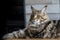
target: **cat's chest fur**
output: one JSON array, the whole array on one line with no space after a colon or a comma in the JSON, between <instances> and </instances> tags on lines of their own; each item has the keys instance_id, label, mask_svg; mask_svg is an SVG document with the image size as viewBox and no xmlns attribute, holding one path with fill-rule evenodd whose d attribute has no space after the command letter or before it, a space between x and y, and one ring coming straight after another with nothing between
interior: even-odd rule
<instances>
[{"instance_id":1,"label":"cat's chest fur","mask_svg":"<svg viewBox=\"0 0 60 40\"><path fill-rule=\"evenodd\" d=\"M37 25L33 28L33 26L31 25L30 29L27 30L32 30L30 32L32 31L33 33L32 33L32 36L34 38L34 37L38 37L38 38L41 37L41 38L56 38L58 36L58 33L57 32L60 29L56 27L59 27L57 25L60 25L58 24L58 20L51 20L42 24L43 24ZM33 29L39 29L39 30L34 32ZM38 28L36 28L37 26ZM31 29L32 27L33 29ZM35 33L36 35L34 35ZM39 27L38 26L39 26ZM40 28L40 29L39 28ZM31 33L30 33L31 34Z\"/></svg>"}]
</instances>

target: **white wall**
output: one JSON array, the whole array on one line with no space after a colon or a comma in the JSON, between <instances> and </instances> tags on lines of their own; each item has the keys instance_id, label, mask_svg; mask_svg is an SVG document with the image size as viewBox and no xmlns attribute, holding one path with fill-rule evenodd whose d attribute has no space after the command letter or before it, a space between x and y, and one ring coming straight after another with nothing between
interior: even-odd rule
<instances>
[{"instance_id":1,"label":"white wall","mask_svg":"<svg viewBox=\"0 0 60 40\"><path fill-rule=\"evenodd\" d=\"M27 5L31 5L40 4L59 4L59 0L25 0L25 4Z\"/></svg>"}]
</instances>

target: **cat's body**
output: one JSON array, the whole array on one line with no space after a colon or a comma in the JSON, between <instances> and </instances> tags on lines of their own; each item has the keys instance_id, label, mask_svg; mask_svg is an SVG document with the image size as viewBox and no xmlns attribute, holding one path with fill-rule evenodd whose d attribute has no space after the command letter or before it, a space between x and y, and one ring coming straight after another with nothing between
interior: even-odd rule
<instances>
[{"instance_id":1,"label":"cat's body","mask_svg":"<svg viewBox=\"0 0 60 40\"><path fill-rule=\"evenodd\" d=\"M10 33L6 34L8 35L3 36L3 39L8 38L56 38L57 34L57 30L56 26L58 21L56 20L54 21L49 19L47 13L44 11L48 8L47 7L46 5L42 10L37 10L31 6L32 12L31 17L29 21L28 27L27 27L24 29L20 30Z\"/></svg>"}]
</instances>

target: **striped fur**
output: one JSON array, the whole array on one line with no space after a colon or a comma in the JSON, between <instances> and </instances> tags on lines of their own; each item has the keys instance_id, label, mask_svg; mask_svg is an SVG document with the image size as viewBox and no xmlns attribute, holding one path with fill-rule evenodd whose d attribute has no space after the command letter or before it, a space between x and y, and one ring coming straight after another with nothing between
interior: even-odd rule
<instances>
[{"instance_id":1,"label":"striped fur","mask_svg":"<svg viewBox=\"0 0 60 40\"><path fill-rule=\"evenodd\" d=\"M21 29L17 31L15 31L11 33L9 33L3 36L3 39L12 38L12 39L15 38L56 38L57 36L57 30L56 26L58 22L57 20L53 21L55 20L49 20L49 18L46 12L47 6L48 5L44 6L41 10L37 10L33 7L31 5L32 12L31 16L29 17L31 17L29 21L28 27L26 27L26 28L21 30Z\"/></svg>"}]
</instances>

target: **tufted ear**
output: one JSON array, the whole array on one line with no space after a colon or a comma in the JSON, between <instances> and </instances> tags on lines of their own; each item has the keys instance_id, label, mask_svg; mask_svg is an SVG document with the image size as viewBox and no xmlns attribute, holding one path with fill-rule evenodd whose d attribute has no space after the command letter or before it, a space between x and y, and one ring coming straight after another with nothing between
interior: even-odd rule
<instances>
[{"instance_id":1,"label":"tufted ear","mask_svg":"<svg viewBox=\"0 0 60 40\"><path fill-rule=\"evenodd\" d=\"M31 6L31 9L33 9L35 8Z\"/></svg>"},{"instance_id":2,"label":"tufted ear","mask_svg":"<svg viewBox=\"0 0 60 40\"><path fill-rule=\"evenodd\" d=\"M35 8L31 6L32 13L33 12L37 11L36 10Z\"/></svg>"},{"instance_id":3,"label":"tufted ear","mask_svg":"<svg viewBox=\"0 0 60 40\"><path fill-rule=\"evenodd\" d=\"M47 5L45 5L42 9L41 11L42 13L46 11L47 7Z\"/></svg>"}]
</instances>

